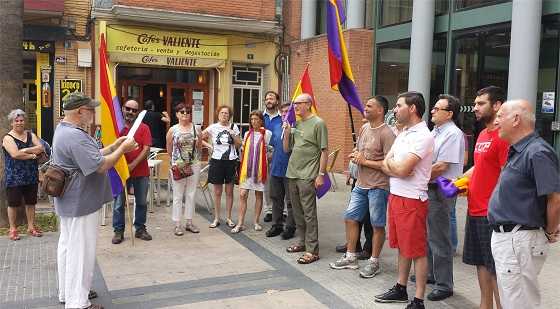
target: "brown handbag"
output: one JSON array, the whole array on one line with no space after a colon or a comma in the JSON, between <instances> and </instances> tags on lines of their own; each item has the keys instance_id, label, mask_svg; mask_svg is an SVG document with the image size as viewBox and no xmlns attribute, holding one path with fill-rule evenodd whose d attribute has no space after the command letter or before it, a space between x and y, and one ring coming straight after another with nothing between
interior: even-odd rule
<instances>
[{"instance_id":1,"label":"brown handbag","mask_svg":"<svg viewBox=\"0 0 560 309\"><path fill-rule=\"evenodd\" d=\"M55 197L62 197L64 193L68 176L68 173L62 168L51 163L45 164L43 178L41 184L41 190L50 196Z\"/></svg>"}]
</instances>

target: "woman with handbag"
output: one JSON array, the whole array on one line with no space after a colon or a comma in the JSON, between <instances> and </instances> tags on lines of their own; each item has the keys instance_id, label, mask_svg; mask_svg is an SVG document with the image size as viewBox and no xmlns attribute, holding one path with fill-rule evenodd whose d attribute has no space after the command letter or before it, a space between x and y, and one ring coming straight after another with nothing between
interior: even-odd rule
<instances>
[{"instance_id":1,"label":"woman with handbag","mask_svg":"<svg viewBox=\"0 0 560 309\"><path fill-rule=\"evenodd\" d=\"M25 205L25 209L28 225L27 231L29 235L36 237L42 237L41 231L34 226L35 210L35 206L37 202L38 184L38 168L37 157L45 151L37 136L30 131L25 130L25 112L20 109L14 109L8 115L8 119L13 129L4 136L2 144L4 155L4 177L6 186L7 200L7 209L9 225L9 238L14 241L20 239L16 226L17 208Z\"/></svg>"},{"instance_id":2,"label":"woman with handbag","mask_svg":"<svg viewBox=\"0 0 560 309\"><path fill-rule=\"evenodd\" d=\"M234 124L230 125L230 120L233 116L233 112L230 106L223 105L217 108L217 114L218 122L211 125L202 132L203 139L211 141L212 147L212 154L209 163L208 182L213 184L214 198L214 221L210 224L209 228L216 228L220 223L220 213L222 192L225 186L226 198L226 207L227 211L226 224L231 228L235 226L231 219L231 215L233 206L233 190L238 157L237 150L241 143L239 135L240 133L239 128Z\"/></svg>"},{"instance_id":3,"label":"woman with handbag","mask_svg":"<svg viewBox=\"0 0 560 309\"><path fill-rule=\"evenodd\" d=\"M247 202L249 191L255 191L255 204L254 227L254 231L261 231L262 227L259 223L262 209L263 199L263 194L267 180L267 172L269 156L272 152L272 148L269 145L272 133L264 128L264 117L261 111L255 110L250 113L249 116L251 126L249 131L245 133L242 151L241 165L239 171L240 203L237 225L230 231L233 233L238 233L244 230L244 220L247 208Z\"/></svg>"},{"instance_id":4,"label":"woman with handbag","mask_svg":"<svg viewBox=\"0 0 560 309\"><path fill-rule=\"evenodd\" d=\"M200 152L202 145L201 133L192 122L192 107L181 102L175 106L178 123L171 127L167 133L166 138L166 147L171 159L171 165L173 193L172 219L175 223L174 235L179 236L184 235L181 225L182 219L186 219L185 230L194 233L199 233L200 231L192 222L195 204L194 199L200 173ZM183 198L185 210L183 214Z\"/></svg>"}]
</instances>

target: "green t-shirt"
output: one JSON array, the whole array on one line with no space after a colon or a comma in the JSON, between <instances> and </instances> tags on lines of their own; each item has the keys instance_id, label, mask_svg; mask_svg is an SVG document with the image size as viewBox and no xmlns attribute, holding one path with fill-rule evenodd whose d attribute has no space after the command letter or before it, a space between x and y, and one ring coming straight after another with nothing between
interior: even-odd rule
<instances>
[{"instance_id":1,"label":"green t-shirt","mask_svg":"<svg viewBox=\"0 0 560 309\"><path fill-rule=\"evenodd\" d=\"M290 157L286 174L286 178L301 179L315 179L319 173L321 152L322 150L327 148L328 144L328 134L326 124L322 119L316 116L312 116L306 120L297 122L295 128L291 128L290 144L290 148L292 152Z\"/></svg>"}]
</instances>

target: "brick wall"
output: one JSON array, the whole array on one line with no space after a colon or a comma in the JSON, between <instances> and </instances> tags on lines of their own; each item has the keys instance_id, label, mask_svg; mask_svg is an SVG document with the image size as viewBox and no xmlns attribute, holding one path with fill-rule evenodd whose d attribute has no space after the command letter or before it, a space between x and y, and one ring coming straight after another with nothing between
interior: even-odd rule
<instances>
[{"instance_id":1,"label":"brick wall","mask_svg":"<svg viewBox=\"0 0 560 309\"><path fill-rule=\"evenodd\" d=\"M192 1L187 0L179 1L174 1L172 6L169 0L115 0L114 3L120 5L158 9L183 12L188 12L205 14L237 17L254 19L259 20L274 20L275 16L275 0L212 0L200 1L202 0Z\"/></svg>"},{"instance_id":2,"label":"brick wall","mask_svg":"<svg viewBox=\"0 0 560 309\"><path fill-rule=\"evenodd\" d=\"M64 16L67 18L73 19L76 25L76 35L85 35L86 29L86 24L89 16L90 10L90 0L64 0Z\"/></svg>"},{"instance_id":3,"label":"brick wall","mask_svg":"<svg viewBox=\"0 0 560 309\"><path fill-rule=\"evenodd\" d=\"M283 20L285 28L284 36L286 43L292 42L300 39L301 30L301 0L293 0L289 1L283 1Z\"/></svg>"},{"instance_id":4,"label":"brick wall","mask_svg":"<svg viewBox=\"0 0 560 309\"><path fill-rule=\"evenodd\" d=\"M343 147L334 167L334 171L341 172L347 170L348 156L353 147L347 104L338 92L331 90L330 85L327 51L327 38L325 34L307 40L292 42L290 50L291 68L290 81L292 86L296 85L307 63L311 64L309 70L320 117L326 121L329 133L329 152L338 147ZM373 50L373 30L353 29L344 32L349 58L360 98L363 100L371 95ZM357 133L362 124L362 116L352 107L354 126Z\"/></svg>"}]
</instances>

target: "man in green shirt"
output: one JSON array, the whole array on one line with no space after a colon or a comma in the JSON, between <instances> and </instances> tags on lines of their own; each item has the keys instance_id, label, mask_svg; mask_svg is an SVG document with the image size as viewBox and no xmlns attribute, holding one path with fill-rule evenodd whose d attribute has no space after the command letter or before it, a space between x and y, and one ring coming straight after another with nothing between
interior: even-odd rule
<instances>
[{"instance_id":1,"label":"man in green shirt","mask_svg":"<svg viewBox=\"0 0 560 309\"><path fill-rule=\"evenodd\" d=\"M295 220L298 242L287 248L288 253L305 252L297 261L301 264L307 264L317 261L319 257L317 211L316 202L316 189L324 183L324 178L326 172L328 135L326 126L323 120L311 112L313 98L308 94L304 93L296 97L294 101L296 115L301 118L296 122L295 128L291 128L286 121L283 125L283 146L285 152L291 151L291 156L288 165L286 176Z\"/></svg>"}]
</instances>

